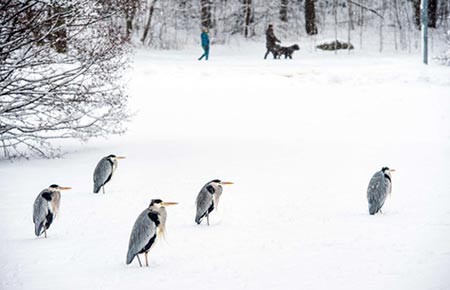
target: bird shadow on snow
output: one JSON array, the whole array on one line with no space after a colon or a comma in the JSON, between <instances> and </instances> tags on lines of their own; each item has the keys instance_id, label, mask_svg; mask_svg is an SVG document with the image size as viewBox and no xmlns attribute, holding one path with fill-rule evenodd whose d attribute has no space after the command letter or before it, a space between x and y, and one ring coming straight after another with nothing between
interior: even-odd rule
<instances>
[{"instance_id":1,"label":"bird shadow on snow","mask_svg":"<svg viewBox=\"0 0 450 290\"><path fill-rule=\"evenodd\" d=\"M359 211L338 213L335 217L335 218L340 217L347 219L351 219L360 218L364 219L377 218L384 218L395 217L401 214L398 210L385 210L387 211L383 211L383 213L378 213L374 215L370 215L368 212Z\"/></svg>"},{"instance_id":2,"label":"bird shadow on snow","mask_svg":"<svg viewBox=\"0 0 450 290\"><path fill-rule=\"evenodd\" d=\"M135 271L140 269L140 270L144 271L146 270L151 272L153 270L160 268L161 264L156 262L149 259L149 264L148 268L147 266L140 267L138 262L136 261L132 261L134 262L130 265L124 265L124 263L120 264L116 264L115 268L118 269L124 269ZM141 258L141 263L142 261L145 265L145 260L144 262Z\"/></svg>"},{"instance_id":3,"label":"bird shadow on snow","mask_svg":"<svg viewBox=\"0 0 450 290\"><path fill-rule=\"evenodd\" d=\"M209 228L213 229L221 225L222 223L223 222L219 222L215 223L210 223L210 225L202 224L199 225L195 224L186 224L177 226L177 229L186 230L194 230L203 231L208 229Z\"/></svg>"}]
</instances>

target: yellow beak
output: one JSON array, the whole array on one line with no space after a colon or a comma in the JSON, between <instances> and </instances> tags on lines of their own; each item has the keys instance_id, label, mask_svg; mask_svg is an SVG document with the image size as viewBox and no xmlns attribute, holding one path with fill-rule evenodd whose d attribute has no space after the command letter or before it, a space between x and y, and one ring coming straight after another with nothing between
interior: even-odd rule
<instances>
[{"instance_id":1,"label":"yellow beak","mask_svg":"<svg viewBox=\"0 0 450 290\"><path fill-rule=\"evenodd\" d=\"M395 172L397 170L393 169L389 169L390 172Z\"/></svg>"},{"instance_id":2,"label":"yellow beak","mask_svg":"<svg viewBox=\"0 0 450 290\"><path fill-rule=\"evenodd\" d=\"M179 203L175 202L162 202L162 206L167 206L176 205Z\"/></svg>"},{"instance_id":3,"label":"yellow beak","mask_svg":"<svg viewBox=\"0 0 450 290\"><path fill-rule=\"evenodd\" d=\"M69 190L73 188L71 187L63 187L61 186L57 189L62 190Z\"/></svg>"},{"instance_id":4,"label":"yellow beak","mask_svg":"<svg viewBox=\"0 0 450 290\"><path fill-rule=\"evenodd\" d=\"M225 181L224 181L220 183L222 184L220 185L230 185L235 184L233 182Z\"/></svg>"},{"instance_id":5,"label":"yellow beak","mask_svg":"<svg viewBox=\"0 0 450 290\"><path fill-rule=\"evenodd\" d=\"M117 156L116 159L126 159L126 157L124 156Z\"/></svg>"}]
</instances>

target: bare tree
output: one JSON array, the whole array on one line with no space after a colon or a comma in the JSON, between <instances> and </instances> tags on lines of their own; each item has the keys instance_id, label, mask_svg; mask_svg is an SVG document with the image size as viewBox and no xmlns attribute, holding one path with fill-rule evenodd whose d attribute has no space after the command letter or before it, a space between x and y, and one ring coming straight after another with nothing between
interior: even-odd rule
<instances>
[{"instance_id":1,"label":"bare tree","mask_svg":"<svg viewBox=\"0 0 450 290\"><path fill-rule=\"evenodd\" d=\"M351 2L347 0L348 14L348 18L349 18L348 22L347 39L347 43L350 44L351 42L351 30L355 29L353 27L352 13L352 9ZM349 44L348 47L348 53L350 53L351 46Z\"/></svg>"},{"instance_id":2,"label":"bare tree","mask_svg":"<svg viewBox=\"0 0 450 290\"><path fill-rule=\"evenodd\" d=\"M438 9L438 1L436 0L428 0L428 27L432 28L436 28L436 26L438 18L437 7ZM417 28L420 29L421 23L421 9L420 11L421 0L408 0L412 2L414 9L414 15L415 23Z\"/></svg>"},{"instance_id":3,"label":"bare tree","mask_svg":"<svg viewBox=\"0 0 450 290\"><path fill-rule=\"evenodd\" d=\"M142 43L145 43L148 33L150 29L151 23L153 16L154 11L157 0L152 0L149 4L148 10L148 14L147 21L145 25L143 35L141 39Z\"/></svg>"},{"instance_id":4,"label":"bare tree","mask_svg":"<svg viewBox=\"0 0 450 290\"><path fill-rule=\"evenodd\" d=\"M445 65L450 66L450 31L448 31L446 36L447 44L447 50L442 53L442 54L437 57L436 58L437 61L443 65Z\"/></svg>"},{"instance_id":5,"label":"bare tree","mask_svg":"<svg viewBox=\"0 0 450 290\"><path fill-rule=\"evenodd\" d=\"M86 140L92 137L113 133L122 133L124 129L121 121L127 119L126 102L127 98L120 83L120 73L126 62L127 48L117 27L111 25L114 12L106 3L86 0L74 0L69 3L62 2L55 10L50 1L31 0L25 1L12 0L0 3L0 147L3 158L25 157L33 153L45 158L56 155L50 143L51 139L74 138ZM64 42L64 50L58 48Z\"/></svg>"},{"instance_id":6,"label":"bare tree","mask_svg":"<svg viewBox=\"0 0 450 290\"><path fill-rule=\"evenodd\" d=\"M244 35L246 38L249 37L249 28L252 22L253 22L252 5L252 0L243 0L242 6L244 17Z\"/></svg>"},{"instance_id":7,"label":"bare tree","mask_svg":"<svg viewBox=\"0 0 450 290\"><path fill-rule=\"evenodd\" d=\"M317 27L315 23L315 11L314 0L305 0L305 28L308 35L314 35L318 33Z\"/></svg>"},{"instance_id":8,"label":"bare tree","mask_svg":"<svg viewBox=\"0 0 450 290\"><path fill-rule=\"evenodd\" d=\"M212 2L209 0L201 0L201 23L202 27L211 28L212 28L212 17L211 10Z\"/></svg>"},{"instance_id":9,"label":"bare tree","mask_svg":"<svg viewBox=\"0 0 450 290\"><path fill-rule=\"evenodd\" d=\"M436 0L428 0L428 27L432 28L436 28L437 20L438 12L437 14L438 1Z\"/></svg>"},{"instance_id":10,"label":"bare tree","mask_svg":"<svg viewBox=\"0 0 450 290\"><path fill-rule=\"evenodd\" d=\"M289 0L281 0L280 5L280 20L283 22L288 22L288 4Z\"/></svg>"},{"instance_id":11,"label":"bare tree","mask_svg":"<svg viewBox=\"0 0 450 290\"><path fill-rule=\"evenodd\" d=\"M338 34L338 19L337 15L338 9L338 0L333 0L333 6L334 24L334 34L336 43L338 42L338 38L337 40ZM334 49L334 53L337 54L337 49Z\"/></svg>"},{"instance_id":12,"label":"bare tree","mask_svg":"<svg viewBox=\"0 0 450 290\"><path fill-rule=\"evenodd\" d=\"M408 0L412 3L414 11L414 22L417 28L420 29L421 17L420 4L420 0Z\"/></svg>"}]
</instances>

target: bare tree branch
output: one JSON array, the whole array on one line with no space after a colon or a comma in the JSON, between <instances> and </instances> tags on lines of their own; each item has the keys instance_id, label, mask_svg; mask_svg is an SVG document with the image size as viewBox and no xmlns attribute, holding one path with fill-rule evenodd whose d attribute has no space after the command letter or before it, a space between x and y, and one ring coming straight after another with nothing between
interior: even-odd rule
<instances>
[{"instance_id":1,"label":"bare tree branch","mask_svg":"<svg viewBox=\"0 0 450 290\"><path fill-rule=\"evenodd\" d=\"M41 157L55 157L61 152L51 146L50 140L72 138L86 140L93 137L111 134L120 134L124 132L123 122L129 118L126 106L127 99L121 79L121 72L128 60L128 47L117 27L111 24L111 19L119 14L112 1L104 0L93 1L81 0L48 2L43 0L12 0L1 3L0 17L0 106L0 158L26 157L35 154Z\"/></svg>"}]
</instances>

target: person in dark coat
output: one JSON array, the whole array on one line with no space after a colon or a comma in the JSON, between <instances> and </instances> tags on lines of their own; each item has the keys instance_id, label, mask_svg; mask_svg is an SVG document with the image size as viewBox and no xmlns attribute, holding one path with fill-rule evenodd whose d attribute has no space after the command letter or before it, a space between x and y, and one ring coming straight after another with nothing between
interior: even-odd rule
<instances>
[{"instance_id":1,"label":"person in dark coat","mask_svg":"<svg viewBox=\"0 0 450 290\"><path fill-rule=\"evenodd\" d=\"M209 50L210 42L207 28L203 28L203 30L201 34L201 44L204 51L204 54L197 60L202 60L204 56L206 61L207 59L208 61L209 54Z\"/></svg>"},{"instance_id":2,"label":"person in dark coat","mask_svg":"<svg viewBox=\"0 0 450 290\"><path fill-rule=\"evenodd\" d=\"M275 59L277 55L276 48L277 44L275 43L281 43L281 41L275 36L272 24L269 24L267 29L266 32L266 46L267 50L265 54L264 59L266 59L270 51L273 55Z\"/></svg>"}]
</instances>

